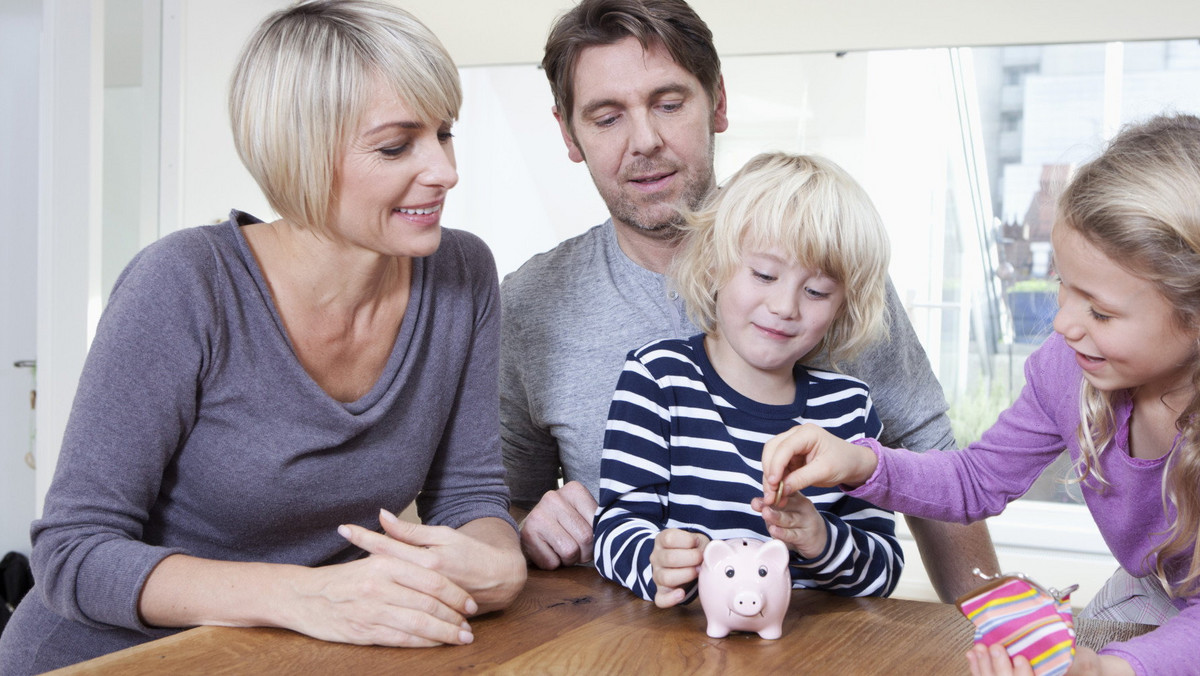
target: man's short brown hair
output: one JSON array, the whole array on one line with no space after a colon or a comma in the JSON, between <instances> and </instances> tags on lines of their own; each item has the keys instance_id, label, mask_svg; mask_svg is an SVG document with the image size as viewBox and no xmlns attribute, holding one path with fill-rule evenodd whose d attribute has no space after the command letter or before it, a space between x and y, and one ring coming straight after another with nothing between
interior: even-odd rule
<instances>
[{"instance_id":1,"label":"man's short brown hair","mask_svg":"<svg viewBox=\"0 0 1200 676\"><path fill-rule=\"evenodd\" d=\"M572 127L575 68L581 53L587 47L612 44L629 37L635 37L647 49L655 44L662 45L678 65L697 78L715 106L720 94L720 63L709 27L684 0L583 0L557 20L548 38L542 63L550 84L558 112L569 131Z\"/></svg>"}]
</instances>

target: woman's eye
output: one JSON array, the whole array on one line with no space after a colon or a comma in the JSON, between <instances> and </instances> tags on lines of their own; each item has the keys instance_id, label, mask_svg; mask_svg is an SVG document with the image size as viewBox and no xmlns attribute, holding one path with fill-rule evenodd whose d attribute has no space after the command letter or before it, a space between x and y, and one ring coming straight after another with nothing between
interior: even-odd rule
<instances>
[{"instance_id":1,"label":"woman's eye","mask_svg":"<svg viewBox=\"0 0 1200 676\"><path fill-rule=\"evenodd\" d=\"M379 152L386 157L395 157L404 153L408 148L408 144L402 144L402 145L383 148L379 148Z\"/></svg>"}]
</instances>

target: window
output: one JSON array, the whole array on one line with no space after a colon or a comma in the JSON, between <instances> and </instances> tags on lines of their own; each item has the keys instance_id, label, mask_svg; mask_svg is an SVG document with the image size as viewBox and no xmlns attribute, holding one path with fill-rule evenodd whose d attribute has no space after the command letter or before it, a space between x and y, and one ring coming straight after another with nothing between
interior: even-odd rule
<instances>
[{"instance_id":1,"label":"window","mask_svg":"<svg viewBox=\"0 0 1200 676\"><path fill-rule=\"evenodd\" d=\"M717 139L716 176L722 181L758 151L777 150L825 154L846 168L868 189L892 236L892 276L946 393L959 443L975 441L1022 389L1024 360L1049 333L1055 307L1048 235L1057 191L1075 166L1095 155L1119 125L1165 110L1200 112L1200 43L1174 41L723 57L730 125ZM454 222L479 232L495 250L502 276L531 255L604 220L606 213L582 165L570 165L549 112L551 101L542 71L532 66L463 68L466 104L458 129L461 183L450 207ZM1070 469L1064 458L1046 471L1028 495L988 522L1004 568L1037 573L1052 564L1048 584L1082 584L1075 601L1084 603L1116 567L1085 509L1063 479ZM504 223L494 207L497 203L521 204L516 223ZM531 236L511 238L514 227ZM490 177L509 176L502 187Z\"/></svg>"}]
</instances>

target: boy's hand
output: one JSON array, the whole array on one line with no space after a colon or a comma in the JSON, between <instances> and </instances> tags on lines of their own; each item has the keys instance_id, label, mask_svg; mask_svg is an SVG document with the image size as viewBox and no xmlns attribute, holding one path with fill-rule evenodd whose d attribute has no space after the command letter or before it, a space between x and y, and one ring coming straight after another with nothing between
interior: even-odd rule
<instances>
[{"instance_id":1,"label":"boy's hand","mask_svg":"<svg viewBox=\"0 0 1200 676\"><path fill-rule=\"evenodd\" d=\"M707 536L679 529L666 529L657 534L650 559L653 573L653 579L657 587L654 602L660 609L680 604L687 594L683 586L697 579L702 562L704 549L710 540Z\"/></svg>"},{"instance_id":2,"label":"boy's hand","mask_svg":"<svg viewBox=\"0 0 1200 676\"><path fill-rule=\"evenodd\" d=\"M775 436L764 445L762 464L763 468L764 505L782 508L797 491L810 486L835 487L844 484L854 486L860 485L870 478L878 464L878 459L871 449L852 444L833 435L815 424L806 423Z\"/></svg>"},{"instance_id":3,"label":"boy's hand","mask_svg":"<svg viewBox=\"0 0 1200 676\"><path fill-rule=\"evenodd\" d=\"M783 541L789 549L808 559L817 557L824 551L828 540L828 527L825 520L806 496L798 492L788 496L786 507L782 507L777 503L775 507L765 506L763 498L753 498L751 507L762 514L767 529L772 538Z\"/></svg>"}]
</instances>

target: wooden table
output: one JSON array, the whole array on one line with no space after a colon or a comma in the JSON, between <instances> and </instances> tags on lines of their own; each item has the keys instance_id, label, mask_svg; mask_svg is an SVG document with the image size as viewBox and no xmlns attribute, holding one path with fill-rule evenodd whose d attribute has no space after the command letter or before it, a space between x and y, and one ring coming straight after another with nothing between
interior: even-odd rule
<instances>
[{"instance_id":1,"label":"wooden table","mask_svg":"<svg viewBox=\"0 0 1200 676\"><path fill-rule=\"evenodd\" d=\"M471 621L476 640L469 646L408 649L348 645L324 642L281 629L200 627L51 673L58 675L101 674L400 674L404 676L431 673L548 674L744 674L752 676L786 672L796 674L967 674L966 652L972 644L972 626L953 605L893 599L850 599L815 591L795 591L784 624L784 636L774 642L738 632L723 639L710 639L705 633L706 622L699 604L662 610L600 577L594 569L578 567L552 572L531 570L525 590L510 608ZM1117 638L1130 629L1105 622L1106 640ZM1087 624L1080 623L1080 642L1086 644Z\"/></svg>"}]
</instances>

